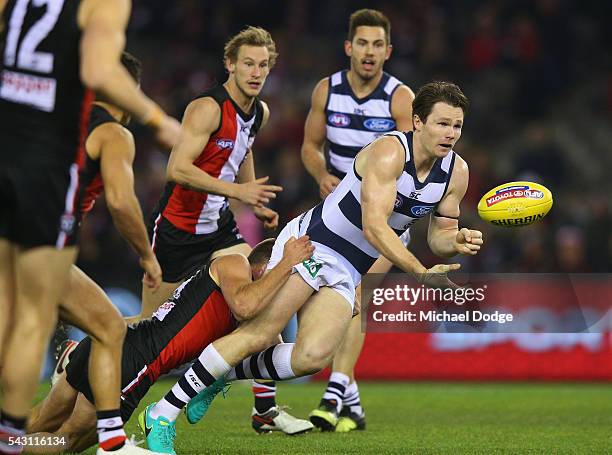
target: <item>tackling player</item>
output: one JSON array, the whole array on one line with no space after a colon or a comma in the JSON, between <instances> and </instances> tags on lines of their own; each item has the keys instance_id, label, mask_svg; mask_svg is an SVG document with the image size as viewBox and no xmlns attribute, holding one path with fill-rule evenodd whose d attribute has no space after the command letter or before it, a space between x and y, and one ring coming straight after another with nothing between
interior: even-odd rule
<instances>
[{"instance_id":1,"label":"tackling player","mask_svg":"<svg viewBox=\"0 0 612 455\"><path fill-rule=\"evenodd\" d=\"M269 303L272 297L287 280L293 267L312 256L313 248L307 237L289 240L285 245L282 259L262 279L274 242L271 238L262 242L250 252L248 259L239 254L226 255L211 262L183 283L164 304L159 307L151 319L129 327L125 338L122 359L122 390L121 415L126 422L149 389L161 375L193 359L212 341L231 332L239 322L255 316ZM86 337L72 353L65 372L42 402L35 407L28 425L28 433L38 437L63 437L69 444L64 451L81 451L94 444L96 429L92 390L87 374L92 340ZM53 453L56 449L48 448L44 451L36 447L28 447L33 452ZM157 420L154 425L164 425L163 420ZM168 422L168 427L173 429L173 423Z\"/></svg>"}]
</instances>

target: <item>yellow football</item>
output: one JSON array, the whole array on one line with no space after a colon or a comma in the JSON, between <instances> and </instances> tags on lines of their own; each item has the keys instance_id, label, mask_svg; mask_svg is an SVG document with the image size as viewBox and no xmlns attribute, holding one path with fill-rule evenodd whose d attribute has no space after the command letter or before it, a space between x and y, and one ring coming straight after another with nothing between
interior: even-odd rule
<instances>
[{"instance_id":1,"label":"yellow football","mask_svg":"<svg viewBox=\"0 0 612 455\"><path fill-rule=\"evenodd\" d=\"M545 187L537 183L524 181L517 181L508 183L495 187L484 195L478 203L478 213L482 219L498 226L514 227L528 225L540 220L549 212L553 204L552 193Z\"/></svg>"}]
</instances>

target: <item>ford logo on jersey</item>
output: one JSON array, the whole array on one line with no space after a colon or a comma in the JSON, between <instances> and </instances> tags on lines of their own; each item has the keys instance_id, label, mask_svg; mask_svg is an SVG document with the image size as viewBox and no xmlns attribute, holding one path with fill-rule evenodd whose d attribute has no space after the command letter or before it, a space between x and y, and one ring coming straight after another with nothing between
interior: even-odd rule
<instances>
[{"instance_id":1,"label":"ford logo on jersey","mask_svg":"<svg viewBox=\"0 0 612 455\"><path fill-rule=\"evenodd\" d=\"M340 113L334 113L330 115L329 114L328 120L333 126L340 127L347 127L351 122L350 117L344 114Z\"/></svg>"},{"instance_id":2,"label":"ford logo on jersey","mask_svg":"<svg viewBox=\"0 0 612 455\"><path fill-rule=\"evenodd\" d=\"M216 141L216 145L221 148L223 149L227 149L235 147L234 146L234 141L230 139L217 139Z\"/></svg>"},{"instance_id":3,"label":"ford logo on jersey","mask_svg":"<svg viewBox=\"0 0 612 455\"><path fill-rule=\"evenodd\" d=\"M411 208L411 212L414 216L419 217L421 217L432 211L434 207L432 206L415 206Z\"/></svg>"},{"instance_id":4,"label":"ford logo on jersey","mask_svg":"<svg viewBox=\"0 0 612 455\"><path fill-rule=\"evenodd\" d=\"M364 125L368 130L380 132L385 131L389 131L395 128L395 123L392 119L376 118L370 118L364 122Z\"/></svg>"}]
</instances>

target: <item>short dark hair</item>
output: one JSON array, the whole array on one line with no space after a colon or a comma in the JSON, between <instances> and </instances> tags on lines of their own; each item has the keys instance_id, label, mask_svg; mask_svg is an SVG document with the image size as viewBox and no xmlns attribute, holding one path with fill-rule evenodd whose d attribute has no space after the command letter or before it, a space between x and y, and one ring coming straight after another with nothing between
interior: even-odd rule
<instances>
[{"instance_id":1,"label":"short dark hair","mask_svg":"<svg viewBox=\"0 0 612 455\"><path fill-rule=\"evenodd\" d=\"M253 266L261 264L265 262L269 261L275 241L275 238L269 238L257 244L253 249L248 256L249 265Z\"/></svg>"},{"instance_id":2,"label":"short dark hair","mask_svg":"<svg viewBox=\"0 0 612 455\"><path fill-rule=\"evenodd\" d=\"M412 103L412 107L413 115L418 115L421 121L425 123L434 106L438 102L443 102L455 107L460 107L465 115L469 106L469 100L455 83L440 81L433 81L422 86L418 91Z\"/></svg>"},{"instance_id":3,"label":"short dark hair","mask_svg":"<svg viewBox=\"0 0 612 455\"><path fill-rule=\"evenodd\" d=\"M362 26L369 26L380 27L384 28L387 45L391 44L390 30L391 32L391 24L388 18L380 11L372 9L360 9L351 14L349 21L348 41L352 41L355 35L357 27Z\"/></svg>"},{"instance_id":4,"label":"short dark hair","mask_svg":"<svg viewBox=\"0 0 612 455\"><path fill-rule=\"evenodd\" d=\"M127 70L134 80L138 83L140 83L142 71L142 66L141 61L131 54L124 51L121 57L121 63Z\"/></svg>"}]
</instances>

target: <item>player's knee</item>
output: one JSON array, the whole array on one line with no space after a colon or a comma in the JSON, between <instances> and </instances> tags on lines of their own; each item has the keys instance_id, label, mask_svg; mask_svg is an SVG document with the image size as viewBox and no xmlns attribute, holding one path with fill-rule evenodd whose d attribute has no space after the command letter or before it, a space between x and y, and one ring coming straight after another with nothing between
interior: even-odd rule
<instances>
[{"instance_id":1,"label":"player's knee","mask_svg":"<svg viewBox=\"0 0 612 455\"><path fill-rule=\"evenodd\" d=\"M127 325L124 319L119 314L115 315L113 313L113 316L105 320L103 324L98 325L95 329L91 330L90 336L91 336L93 340L105 346L113 346L122 344L127 331Z\"/></svg>"},{"instance_id":2,"label":"player's knee","mask_svg":"<svg viewBox=\"0 0 612 455\"><path fill-rule=\"evenodd\" d=\"M294 371L297 375L305 375L317 373L328 365L331 361L333 357L333 354L330 350L323 346L309 346L301 349L297 349L294 353L294 361L292 362Z\"/></svg>"}]
</instances>

